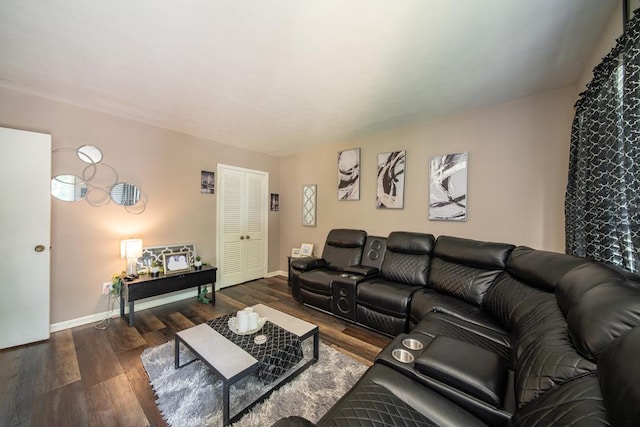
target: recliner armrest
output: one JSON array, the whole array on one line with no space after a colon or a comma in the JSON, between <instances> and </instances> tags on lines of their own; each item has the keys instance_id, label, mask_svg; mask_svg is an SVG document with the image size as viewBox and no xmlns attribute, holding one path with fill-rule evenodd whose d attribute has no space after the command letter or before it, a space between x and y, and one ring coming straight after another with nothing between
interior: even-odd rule
<instances>
[{"instance_id":1,"label":"recliner armrest","mask_svg":"<svg viewBox=\"0 0 640 427\"><path fill-rule=\"evenodd\" d=\"M426 375L498 408L502 407L508 376L508 368L503 358L497 354L471 344L445 336L437 336L415 360L415 368L420 372Z\"/></svg>"},{"instance_id":2,"label":"recliner armrest","mask_svg":"<svg viewBox=\"0 0 640 427\"><path fill-rule=\"evenodd\" d=\"M321 258L311 257L305 258L297 258L291 260L291 267L296 270L301 271L309 271L314 270L320 268L324 268L328 267L327 261Z\"/></svg>"},{"instance_id":3,"label":"recliner armrest","mask_svg":"<svg viewBox=\"0 0 640 427\"><path fill-rule=\"evenodd\" d=\"M351 265L353 266L348 266L343 270L347 273L359 275L363 276L368 277L374 276L379 274L379 269L375 267L366 266L360 265Z\"/></svg>"}]
</instances>

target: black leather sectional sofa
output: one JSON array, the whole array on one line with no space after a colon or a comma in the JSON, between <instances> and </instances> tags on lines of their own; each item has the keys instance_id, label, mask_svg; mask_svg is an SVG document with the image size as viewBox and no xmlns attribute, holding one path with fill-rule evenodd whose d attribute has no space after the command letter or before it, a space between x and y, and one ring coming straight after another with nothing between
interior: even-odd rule
<instances>
[{"instance_id":1,"label":"black leather sectional sofa","mask_svg":"<svg viewBox=\"0 0 640 427\"><path fill-rule=\"evenodd\" d=\"M417 233L393 232L386 238L368 236L362 230L332 230L327 238L322 258L292 260L290 280L292 295L297 301L395 337L357 384L316 424L322 426L461 426L469 425L518 426L570 425L575 426L640 426L640 277L588 259L512 245ZM315 425L295 416L278 421L277 427Z\"/></svg>"}]
</instances>

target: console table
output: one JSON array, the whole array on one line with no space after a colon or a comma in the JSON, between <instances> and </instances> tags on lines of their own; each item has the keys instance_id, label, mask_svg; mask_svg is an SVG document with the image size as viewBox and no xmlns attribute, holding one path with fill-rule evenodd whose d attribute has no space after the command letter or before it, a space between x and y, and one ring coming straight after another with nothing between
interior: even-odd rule
<instances>
[{"instance_id":1,"label":"console table","mask_svg":"<svg viewBox=\"0 0 640 427\"><path fill-rule=\"evenodd\" d=\"M204 266L199 270L193 270L185 271L169 274L162 274L157 277L143 276L132 281L123 281L120 297L120 316L124 317L125 302L129 304L129 318L128 322L129 326L134 326L134 302L138 300L161 295L198 286L198 296L201 291L201 286L210 284L212 288L210 300L211 304L215 304L215 285L217 268L212 266Z\"/></svg>"}]
</instances>

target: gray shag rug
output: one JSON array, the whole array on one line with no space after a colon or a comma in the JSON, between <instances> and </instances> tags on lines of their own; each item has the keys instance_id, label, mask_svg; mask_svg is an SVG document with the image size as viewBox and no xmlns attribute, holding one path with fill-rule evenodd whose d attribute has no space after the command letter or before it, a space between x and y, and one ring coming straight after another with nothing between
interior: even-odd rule
<instances>
[{"instance_id":1,"label":"gray shag rug","mask_svg":"<svg viewBox=\"0 0 640 427\"><path fill-rule=\"evenodd\" d=\"M268 399L255 406L232 426L239 427L260 427L269 426L281 418L293 415L301 416L313 422L318 421L339 398L345 394L366 370L366 366L327 345L320 343L319 360L290 381L271 394ZM195 362L178 369L174 369L174 341L143 350L141 359L157 397L156 403L165 420L173 427L222 426L222 382L220 377L211 371L200 361ZM253 375L231 387L230 398L232 416L263 392L265 386ZM187 348L182 348L180 358L181 364L194 358ZM303 344L304 358L302 363L307 360L312 351L309 339Z\"/></svg>"}]
</instances>

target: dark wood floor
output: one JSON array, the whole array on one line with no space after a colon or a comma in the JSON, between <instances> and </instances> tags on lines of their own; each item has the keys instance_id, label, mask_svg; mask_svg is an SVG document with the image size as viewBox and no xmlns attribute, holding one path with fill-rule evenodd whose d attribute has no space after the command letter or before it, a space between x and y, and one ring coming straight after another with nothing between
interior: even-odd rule
<instances>
[{"instance_id":1,"label":"dark wood floor","mask_svg":"<svg viewBox=\"0 0 640 427\"><path fill-rule=\"evenodd\" d=\"M322 341L369 365L375 356L391 339L303 306L292 299L285 278L279 276L226 288L217 293L215 305L197 303L195 298L136 312L136 326L130 329L122 319L114 319L107 330L97 330L92 324L54 333L47 341L0 351L0 426L166 426L155 404L155 397L140 359L140 354L145 348L161 344L173 339L176 332L253 304L262 303L318 325Z\"/></svg>"}]
</instances>

